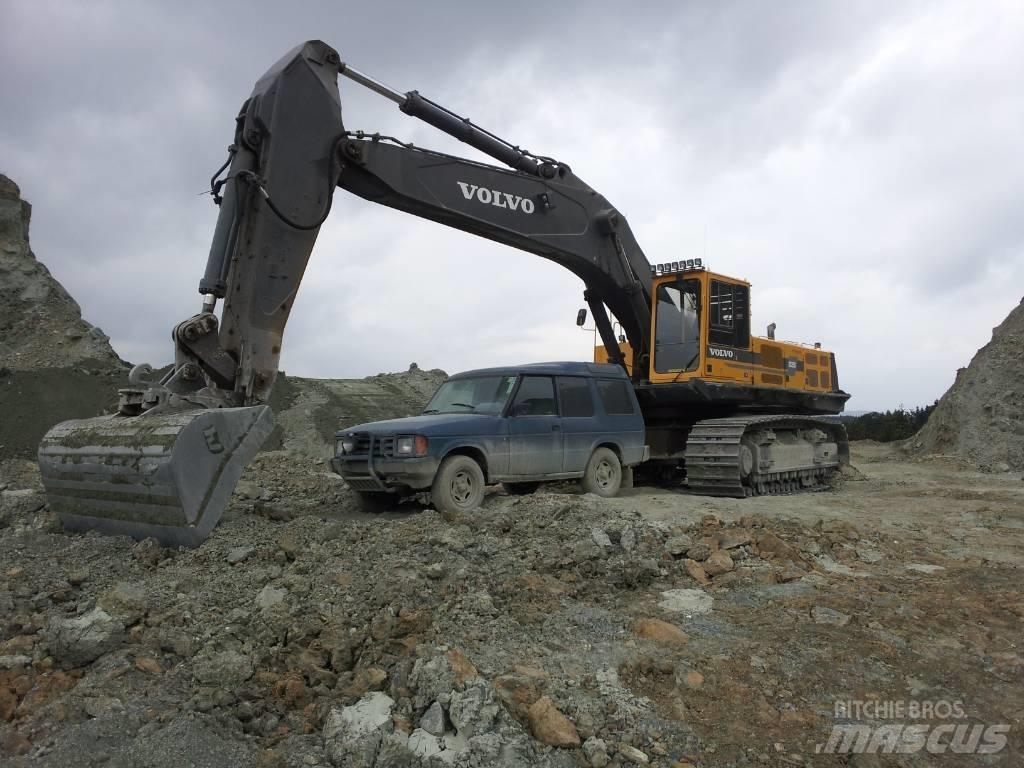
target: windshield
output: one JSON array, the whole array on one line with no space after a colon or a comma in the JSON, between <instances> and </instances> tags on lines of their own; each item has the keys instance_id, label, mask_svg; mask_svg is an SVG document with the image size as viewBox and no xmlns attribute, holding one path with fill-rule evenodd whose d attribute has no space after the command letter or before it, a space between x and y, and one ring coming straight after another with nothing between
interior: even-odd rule
<instances>
[{"instance_id":1,"label":"windshield","mask_svg":"<svg viewBox=\"0 0 1024 768\"><path fill-rule=\"evenodd\" d=\"M450 413L471 413L493 415L500 414L515 384L516 376L487 376L462 378L446 381L439 389L423 411L424 414Z\"/></svg>"}]
</instances>

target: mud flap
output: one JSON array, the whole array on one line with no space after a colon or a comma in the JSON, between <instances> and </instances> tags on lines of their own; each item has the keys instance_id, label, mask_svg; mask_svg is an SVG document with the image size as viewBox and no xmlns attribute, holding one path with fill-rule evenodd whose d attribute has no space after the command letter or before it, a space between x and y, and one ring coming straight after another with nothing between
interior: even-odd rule
<instances>
[{"instance_id":1,"label":"mud flap","mask_svg":"<svg viewBox=\"0 0 1024 768\"><path fill-rule=\"evenodd\" d=\"M111 416L62 422L45 434L37 455L43 481L52 509L58 514L66 530L79 532L95 530L112 535L127 535L137 539L153 537L165 545L195 547L203 542L220 519L244 467L253 458L273 428L273 415L268 405L250 407L197 410L135 417Z\"/></svg>"}]
</instances>

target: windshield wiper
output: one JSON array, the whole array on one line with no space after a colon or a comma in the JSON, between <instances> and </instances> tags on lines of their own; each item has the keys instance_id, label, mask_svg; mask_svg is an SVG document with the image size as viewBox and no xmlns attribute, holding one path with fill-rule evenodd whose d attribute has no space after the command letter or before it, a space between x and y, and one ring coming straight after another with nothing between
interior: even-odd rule
<instances>
[{"instance_id":1,"label":"windshield wiper","mask_svg":"<svg viewBox=\"0 0 1024 768\"><path fill-rule=\"evenodd\" d=\"M477 406L470 404L458 402L452 402L451 405L469 408L475 410Z\"/></svg>"},{"instance_id":2,"label":"windshield wiper","mask_svg":"<svg viewBox=\"0 0 1024 768\"><path fill-rule=\"evenodd\" d=\"M420 415L437 414L441 413L441 411L437 409L427 409L421 412L423 413Z\"/></svg>"}]
</instances>

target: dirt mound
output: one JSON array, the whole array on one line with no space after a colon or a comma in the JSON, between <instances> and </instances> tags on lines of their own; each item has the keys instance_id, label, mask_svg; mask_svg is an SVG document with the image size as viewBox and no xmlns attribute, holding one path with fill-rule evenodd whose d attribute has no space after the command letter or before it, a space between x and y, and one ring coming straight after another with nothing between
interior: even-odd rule
<instances>
[{"instance_id":1,"label":"dirt mound","mask_svg":"<svg viewBox=\"0 0 1024 768\"><path fill-rule=\"evenodd\" d=\"M910 442L910 449L916 453L953 455L974 462L983 468L999 471L1024 468L1024 330L1024 302L1021 302L993 332L992 340L978 351L967 368L959 370L954 384L943 396L926 424Z\"/></svg>"},{"instance_id":2,"label":"dirt mound","mask_svg":"<svg viewBox=\"0 0 1024 768\"><path fill-rule=\"evenodd\" d=\"M80 307L62 286L36 258L29 245L30 204L21 198L18 185L0 173L0 359L6 369L17 371L84 366L88 368L119 369L123 363L110 346L108 337L101 330L82 319Z\"/></svg>"},{"instance_id":3,"label":"dirt mound","mask_svg":"<svg viewBox=\"0 0 1024 768\"><path fill-rule=\"evenodd\" d=\"M275 414L277 428L263 450L285 450L320 459L331 455L335 432L339 429L367 422L418 414L447 374L440 369L422 370L414 362L407 371L399 373L384 373L362 379L314 379L279 375L270 402Z\"/></svg>"}]
</instances>

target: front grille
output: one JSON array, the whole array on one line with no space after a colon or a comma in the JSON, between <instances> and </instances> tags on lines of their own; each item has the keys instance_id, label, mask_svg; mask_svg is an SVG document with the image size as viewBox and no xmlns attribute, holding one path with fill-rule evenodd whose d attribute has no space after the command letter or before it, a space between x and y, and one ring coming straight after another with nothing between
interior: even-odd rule
<instances>
[{"instance_id":1,"label":"front grille","mask_svg":"<svg viewBox=\"0 0 1024 768\"><path fill-rule=\"evenodd\" d=\"M373 438L373 456L382 458L394 456L394 449L395 437L392 435L388 436L377 436ZM355 443L353 451L348 455L361 456L369 454L371 438L370 434L365 432L361 432L352 434Z\"/></svg>"},{"instance_id":2,"label":"front grille","mask_svg":"<svg viewBox=\"0 0 1024 768\"><path fill-rule=\"evenodd\" d=\"M354 441L354 448L348 455L364 455L368 452L370 441L370 437L368 433L363 432L359 433L355 433L351 435Z\"/></svg>"}]
</instances>

